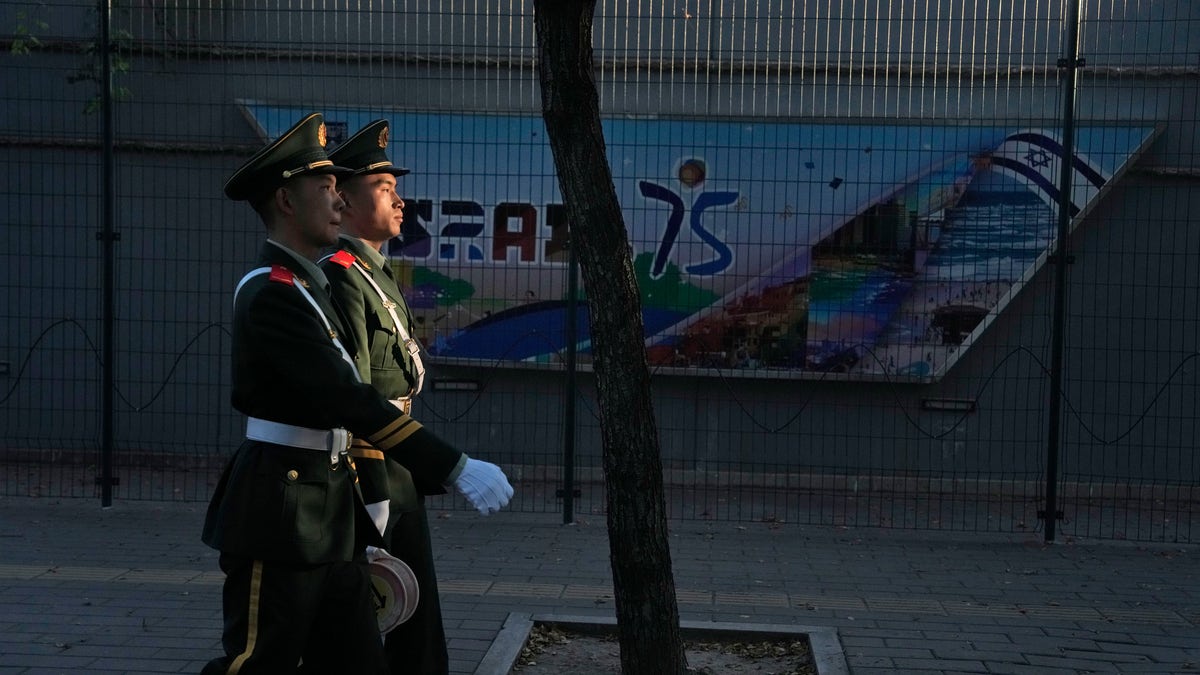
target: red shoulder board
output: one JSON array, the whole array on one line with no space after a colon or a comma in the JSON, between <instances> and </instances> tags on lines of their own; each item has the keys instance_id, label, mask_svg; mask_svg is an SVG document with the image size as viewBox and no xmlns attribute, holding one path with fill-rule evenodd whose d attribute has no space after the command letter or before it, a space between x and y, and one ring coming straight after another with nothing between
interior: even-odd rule
<instances>
[{"instance_id":1,"label":"red shoulder board","mask_svg":"<svg viewBox=\"0 0 1200 675\"><path fill-rule=\"evenodd\" d=\"M341 249L329 258L329 260L347 269L355 262L355 256L345 249Z\"/></svg>"},{"instance_id":2,"label":"red shoulder board","mask_svg":"<svg viewBox=\"0 0 1200 675\"><path fill-rule=\"evenodd\" d=\"M289 285L294 285L294 275L292 271L281 265L273 265L269 277L270 281L285 283Z\"/></svg>"}]
</instances>

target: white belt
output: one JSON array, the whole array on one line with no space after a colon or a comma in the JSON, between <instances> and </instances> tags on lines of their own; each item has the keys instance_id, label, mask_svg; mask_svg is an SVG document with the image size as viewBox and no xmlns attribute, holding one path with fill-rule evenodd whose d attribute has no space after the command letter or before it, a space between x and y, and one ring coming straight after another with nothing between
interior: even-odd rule
<instances>
[{"instance_id":1,"label":"white belt","mask_svg":"<svg viewBox=\"0 0 1200 675\"><path fill-rule=\"evenodd\" d=\"M407 397L405 398L390 400L390 403L406 414L411 414L412 404L412 397Z\"/></svg>"},{"instance_id":2,"label":"white belt","mask_svg":"<svg viewBox=\"0 0 1200 675\"><path fill-rule=\"evenodd\" d=\"M331 464L337 464L340 455L349 449L353 434L342 427L329 430L314 429L270 421L254 417L247 417L246 437L250 439L293 447L328 452Z\"/></svg>"}]
</instances>

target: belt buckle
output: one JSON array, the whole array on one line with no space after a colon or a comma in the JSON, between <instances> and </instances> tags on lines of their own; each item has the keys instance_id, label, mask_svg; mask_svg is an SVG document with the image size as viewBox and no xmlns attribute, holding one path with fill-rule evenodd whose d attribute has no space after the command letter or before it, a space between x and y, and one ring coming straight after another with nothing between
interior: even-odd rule
<instances>
[{"instance_id":1,"label":"belt buckle","mask_svg":"<svg viewBox=\"0 0 1200 675\"><path fill-rule=\"evenodd\" d=\"M404 341L405 346L410 356L414 356L418 354L420 350L420 345L414 338L410 338Z\"/></svg>"},{"instance_id":2,"label":"belt buckle","mask_svg":"<svg viewBox=\"0 0 1200 675\"><path fill-rule=\"evenodd\" d=\"M352 439L352 433L345 429L340 428L329 431L328 449L329 447L331 469L336 471L340 467L342 456L347 454L351 445Z\"/></svg>"}]
</instances>

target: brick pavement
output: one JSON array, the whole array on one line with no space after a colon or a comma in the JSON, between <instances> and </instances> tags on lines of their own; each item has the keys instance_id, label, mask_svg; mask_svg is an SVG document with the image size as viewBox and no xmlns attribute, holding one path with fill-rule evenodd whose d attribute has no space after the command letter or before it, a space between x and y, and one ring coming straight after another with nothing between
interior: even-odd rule
<instances>
[{"instance_id":1,"label":"brick pavement","mask_svg":"<svg viewBox=\"0 0 1200 675\"><path fill-rule=\"evenodd\" d=\"M1200 546L1098 542L1043 545L1038 536L836 528L784 524L671 521L670 536L681 617L690 622L818 627L834 630L851 673L1200 673ZM219 648L221 578L214 553L199 541L203 504L162 502L122 502L102 510L97 500L0 497L0 674L85 673L195 673ZM474 674L512 613L612 618L612 590L603 517L581 516L573 525L562 525L557 514L504 513L486 518L464 511L434 511L433 527L454 675Z\"/></svg>"}]
</instances>

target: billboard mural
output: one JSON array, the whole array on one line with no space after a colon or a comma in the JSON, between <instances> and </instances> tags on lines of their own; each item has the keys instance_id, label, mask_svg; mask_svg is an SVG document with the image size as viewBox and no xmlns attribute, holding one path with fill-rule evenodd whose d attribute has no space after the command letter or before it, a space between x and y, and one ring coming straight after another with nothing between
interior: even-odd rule
<instances>
[{"instance_id":1,"label":"billboard mural","mask_svg":"<svg viewBox=\"0 0 1200 675\"><path fill-rule=\"evenodd\" d=\"M648 357L653 365L671 368L731 368L747 374L829 372L927 379L942 375L1041 264L1055 238L1063 146L1053 129L953 123L895 124L656 119L610 119L603 122L613 179L623 209L641 295ZM543 123L537 115L462 114L336 108L324 110L331 146L375 118L390 119L392 161L413 170L398 187L406 202L404 231L386 249L420 325L418 337L435 358L558 363L566 346L567 287L566 220ZM1083 126L1077 128L1072 167L1071 215L1080 217L1158 134L1154 124ZM240 102L265 140L281 133L310 110L300 107ZM586 362L590 344L586 308L580 306L576 330L580 359Z\"/></svg>"}]
</instances>

